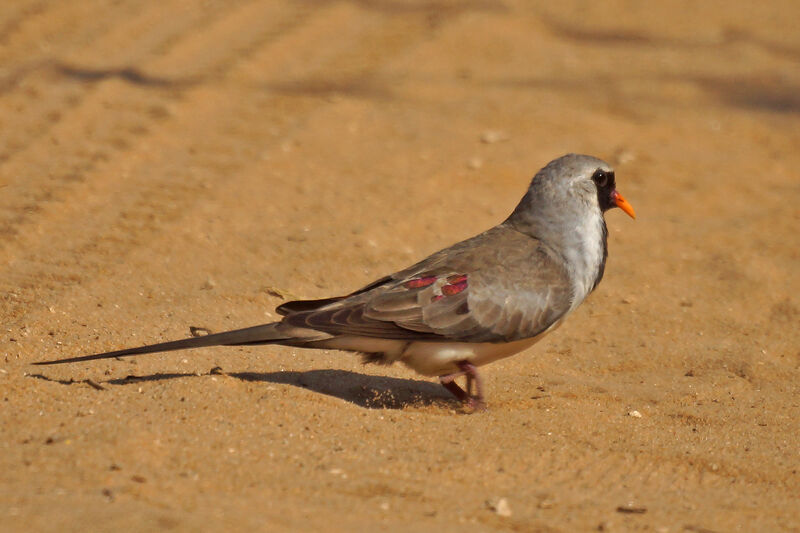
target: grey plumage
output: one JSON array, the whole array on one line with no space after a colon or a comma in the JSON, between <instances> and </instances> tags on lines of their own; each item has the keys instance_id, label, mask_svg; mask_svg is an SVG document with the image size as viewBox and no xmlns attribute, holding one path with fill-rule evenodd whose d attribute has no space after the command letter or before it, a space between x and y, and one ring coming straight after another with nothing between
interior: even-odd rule
<instances>
[{"instance_id":1,"label":"grey plumage","mask_svg":"<svg viewBox=\"0 0 800 533\"><path fill-rule=\"evenodd\" d=\"M453 383L452 377L462 372L477 380L475 367L524 349L556 326L585 299L602 277L607 253L604 210L617 205L633 216L633 210L615 189L613 171L607 163L590 156L570 154L550 162L534 178L518 206L503 223L483 233L435 253L414 265L378 280L347 296L285 303L276 309L284 317L278 322L194 338L35 364L55 364L217 345L279 344L313 348L334 348L364 353L370 361L389 363L399 360L423 374L445 376L442 383L465 400L472 399Z\"/></svg>"},{"instance_id":2,"label":"grey plumage","mask_svg":"<svg viewBox=\"0 0 800 533\"><path fill-rule=\"evenodd\" d=\"M336 335L360 335L411 341L508 342L534 336L548 327L571 305L568 272L559 264L557 255L538 240L523 234L505 223L479 235L436 253L418 264L389 276L371 289L313 309L288 314L283 321L297 327L313 329ZM424 287L410 288L406 285L413 280L429 278L445 281L452 276L467 275L467 286L460 292L437 300L442 284L435 282ZM541 267L533 270L514 268L531 260Z\"/></svg>"}]
</instances>

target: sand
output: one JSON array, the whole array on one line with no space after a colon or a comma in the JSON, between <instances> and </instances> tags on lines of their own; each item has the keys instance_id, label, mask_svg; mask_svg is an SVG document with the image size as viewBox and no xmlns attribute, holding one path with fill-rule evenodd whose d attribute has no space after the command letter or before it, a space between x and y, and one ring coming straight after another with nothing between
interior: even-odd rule
<instances>
[{"instance_id":1,"label":"sand","mask_svg":"<svg viewBox=\"0 0 800 533\"><path fill-rule=\"evenodd\" d=\"M800 531L800 233L800 35L798 2L525 2L512 0L422 1L12 1L0 3L0 294L4 327L0 334L0 531L613 531ZM635 222L618 210L607 213L610 255L604 280L592 296L557 332L526 352L483 368L490 409L467 415L439 385L400 366L365 366L352 354L275 347L217 348L53 367L34 367L30 363L188 336L190 326L217 331L271 321L281 301L343 294L501 221L513 209L536 169L565 152L591 153L615 164L619 189L638 210Z\"/></svg>"}]
</instances>

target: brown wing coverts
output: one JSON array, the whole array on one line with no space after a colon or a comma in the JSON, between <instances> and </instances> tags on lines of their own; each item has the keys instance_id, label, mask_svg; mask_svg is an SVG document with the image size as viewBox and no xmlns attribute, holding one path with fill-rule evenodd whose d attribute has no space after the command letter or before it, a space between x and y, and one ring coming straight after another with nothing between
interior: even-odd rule
<instances>
[{"instance_id":1,"label":"brown wing coverts","mask_svg":"<svg viewBox=\"0 0 800 533\"><path fill-rule=\"evenodd\" d=\"M567 312L571 303L571 287L567 273L559 267L551 251L542 246L540 242L503 225L440 252L409 268L377 281L346 297L314 301L287 302L278 311L286 314L283 322L300 327L306 327L333 334L378 337L405 340L484 342L507 342L535 336L546 329Z\"/></svg>"}]
</instances>

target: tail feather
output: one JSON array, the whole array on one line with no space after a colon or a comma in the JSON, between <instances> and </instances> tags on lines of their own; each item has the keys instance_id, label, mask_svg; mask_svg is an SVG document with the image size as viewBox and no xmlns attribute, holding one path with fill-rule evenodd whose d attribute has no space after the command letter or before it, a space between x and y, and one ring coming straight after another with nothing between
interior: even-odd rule
<instances>
[{"instance_id":1,"label":"tail feather","mask_svg":"<svg viewBox=\"0 0 800 533\"><path fill-rule=\"evenodd\" d=\"M278 328L280 322L267 324L213 334L125 349L90 355L57 360L35 362L34 365L48 365L72 363L92 360L112 358L129 355L135 355L162 352L185 349L225 345L238 345L278 343L293 338L283 333Z\"/></svg>"}]
</instances>

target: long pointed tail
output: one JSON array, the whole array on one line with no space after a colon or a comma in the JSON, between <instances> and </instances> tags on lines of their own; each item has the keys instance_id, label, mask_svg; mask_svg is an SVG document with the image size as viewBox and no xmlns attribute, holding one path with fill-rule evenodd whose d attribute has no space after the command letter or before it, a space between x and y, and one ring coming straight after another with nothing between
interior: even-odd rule
<instances>
[{"instance_id":1,"label":"long pointed tail","mask_svg":"<svg viewBox=\"0 0 800 533\"><path fill-rule=\"evenodd\" d=\"M72 363L100 359L113 358L121 356L171 351L175 350L223 345L236 345L277 343L292 338L279 331L279 322L267 324L213 334L173 341L90 355L57 360L35 362L34 365L48 365Z\"/></svg>"}]
</instances>

